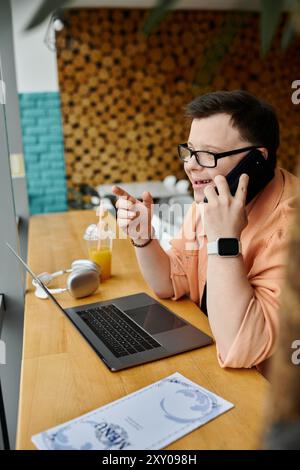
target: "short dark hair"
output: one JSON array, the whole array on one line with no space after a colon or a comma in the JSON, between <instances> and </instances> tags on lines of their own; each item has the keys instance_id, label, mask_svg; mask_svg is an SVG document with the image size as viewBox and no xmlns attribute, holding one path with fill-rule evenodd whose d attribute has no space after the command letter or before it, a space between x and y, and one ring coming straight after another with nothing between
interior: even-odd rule
<instances>
[{"instance_id":1,"label":"short dark hair","mask_svg":"<svg viewBox=\"0 0 300 470\"><path fill-rule=\"evenodd\" d=\"M274 108L269 104L246 91L238 90L233 91L220 91L207 93L197 97L187 105L186 110L187 117L199 119L211 116L215 114L225 113L231 116L231 120L233 127L237 128L242 138L257 146L265 147L268 151L268 158L272 167L275 168L277 158L276 153L280 143L279 128L279 122Z\"/></svg>"}]
</instances>

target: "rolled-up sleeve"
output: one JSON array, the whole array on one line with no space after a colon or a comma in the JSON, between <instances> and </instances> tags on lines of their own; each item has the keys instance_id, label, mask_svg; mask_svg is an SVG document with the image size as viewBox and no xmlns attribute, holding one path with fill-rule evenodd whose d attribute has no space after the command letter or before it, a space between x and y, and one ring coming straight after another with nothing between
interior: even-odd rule
<instances>
[{"instance_id":1,"label":"rolled-up sleeve","mask_svg":"<svg viewBox=\"0 0 300 470\"><path fill-rule=\"evenodd\" d=\"M170 277L172 282L174 293L173 300L176 300L189 293L189 286L186 274L184 270L183 262L180 251L174 247L167 252L170 260Z\"/></svg>"},{"instance_id":2,"label":"rolled-up sleeve","mask_svg":"<svg viewBox=\"0 0 300 470\"><path fill-rule=\"evenodd\" d=\"M198 247L195 236L196 232L196 223L198 215L194 202L189 209L184 219L183 225L175 238L170 243L172 248L166 252L170 260L170 276L174 292L173 300L177 300L185 295L192 295L192 300L197 299L198 288L197 265L197 259Z\"/></svg>"},{"instance_id":3,"label":"rolled-up sleeve","mask_svg":"<svg viewBox=\"0 0 300 470\"><path fill-rule=\"evenodd\" d=\"M288 239L286 231L279 230L268 240L264 248L256 257L253 267L250 272L248 278L254 290L254 295L250 301L246 310L242 323L236 336L226 356L222 358L218 349L218 360L222 368L228 367L237 368L250 368L259 364L271 356L275 349L279 327L278 317L280 296L285 273L286 261L286 254Z\"/></svg>"}]
</instances>

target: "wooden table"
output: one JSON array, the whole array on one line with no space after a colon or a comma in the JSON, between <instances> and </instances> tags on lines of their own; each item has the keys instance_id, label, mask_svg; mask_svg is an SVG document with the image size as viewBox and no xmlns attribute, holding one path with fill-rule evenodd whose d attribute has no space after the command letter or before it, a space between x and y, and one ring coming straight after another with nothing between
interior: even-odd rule
<instances>
[{"instance_id":1,"label":"wooden table","mask_svg":"<svg viewBox=\"0 0 300 470\"><path fill-rule=\"evenodd\" d=\"M32 282L28 280L28 291L26 295L24 337L17 438L17 449L32 449L31 436L117 399L178 371L190 379L216 393L235 404L235 408L170 445L168 449L251 449L259 446L264 417L264 404L269 383L255 370L222 370L217 362L215 345L114 373L110 372L66 317L48 300L40 300L34 296ZM29 264L36 273L45 271L52 272L69 265L73 259L86 257L85 246L82 236L87 225L96 222L95 213L91 211L75 211L67 213L33 216L30 221L29 236ZM139 271L133 248L128 240L114 240L112 278L101 285L98 292L89 298L76 301L67 293L61 294L59 298L63 306L77 305L142 292L155 296L145 283ZM168 307L207 333L211 334L207 318L192 301L185 299L180 301L160 300ZM56 283L62 287L64 279Z\"/></svg>"}]
</instances>

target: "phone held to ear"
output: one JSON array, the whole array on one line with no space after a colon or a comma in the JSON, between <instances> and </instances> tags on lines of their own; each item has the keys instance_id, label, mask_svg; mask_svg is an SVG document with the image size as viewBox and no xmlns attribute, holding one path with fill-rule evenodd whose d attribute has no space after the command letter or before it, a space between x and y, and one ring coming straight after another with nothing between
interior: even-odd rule
<instances>
[{"instance_id":1,"label":"phone held to ear","mask_svg":"<svg viewBox=\"0 0 300 470\"><path fill-rule=\"evenodd\" d=\"M246 199L246 205L274 178L274 169L270 166L268 161L258 149L252 149L226 176L226 177L231 193L234 197L238 186L240 176L245 173L249 175L249 180ZM205 197L203 202L208 202L207 198ZM216 192L218 193L217 189L215 188Z\"/></svg>"}]
</instances>

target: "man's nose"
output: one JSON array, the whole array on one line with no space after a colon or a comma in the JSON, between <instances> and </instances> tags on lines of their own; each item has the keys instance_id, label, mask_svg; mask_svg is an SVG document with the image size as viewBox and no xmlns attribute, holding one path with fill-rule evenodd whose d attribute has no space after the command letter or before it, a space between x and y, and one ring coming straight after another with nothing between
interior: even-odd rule
<instances>
[{"instance_id":1,"label":"man's nose","mask_svg":"<svg viewBox=\"0 0 300 470\"><path fill-rule=\"evenodd\" d=\"M193 169L198 169L202 168L198 163L194 154L189 160L189 161L185 163L186 169L190 170Z\"/></svg>"}]
</instances>

